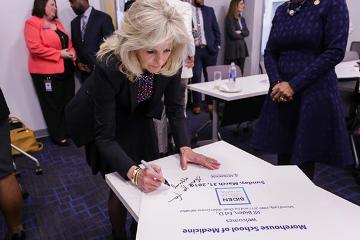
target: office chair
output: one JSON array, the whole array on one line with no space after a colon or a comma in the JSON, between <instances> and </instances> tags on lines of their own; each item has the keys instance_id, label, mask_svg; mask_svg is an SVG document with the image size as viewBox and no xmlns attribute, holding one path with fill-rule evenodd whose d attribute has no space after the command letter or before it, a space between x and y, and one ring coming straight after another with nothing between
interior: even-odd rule
<instances>
[{"instance_id":1,"label":"office chair","mask_svg":"<svg viewBox=\"0 0 360 240\"><path fill-rule=\"evenodd\" d=\"M262 74L266 74L266 70L264 61L260 61L259 65L260 73Z\"/></svg>"},{"instance_id":2,"label":"office chair","mask_svg":"<svg viewBox=\"0 0 360 240\"><path fill-rule=\"evenodd\" d=\"M238 124L235 133L237 133L239 129L241 123L254 120L258 117L265 99L265 95L259 96L237 100L235 101L220 102L218 107L219 115L219 126L221 127L236 124ZM227 80L227 76L230 65L219 65L215 66L210 66L206 68L207 73L209 81L214 81L214 72L219 71L222 73L222 78ZM197 139L200 132L207 126L212 123L212 114L210 111L210 119L197 130L195 134L195 139ZM236 65L237 73L237 77L239 77L241 73L240 68ZM218 138L221 139L220 133L218 131Z\"/></svg>"},{"instance_id":3,"label":"office chair","mask_svg":"<svg viewBox=\"0 0 360 240\"><path fill-rule=\"evenodd\" d=\"M360 99L359 84L360 78L356 82L354 89L351 96L344 99L342 95L343 105L349 105L345 113L345 117L349 133L350 141L352 149L355 162L354 164L353 175L357 183L360 185L360 164L358 154L360 151Z\"/></svg>"},{"instance_id":4,"label":"office chair","mask_svg":"<svg viewBox=\"0 0 360 240\"><path fill-rule=\"evenodd\" d=\"M35 172L36 175L41 175L43 174L43 170L40 165L39 161L34 157L28 153L24 151L20 148L13 144L11 144L12 149L13 148L22 154L27 157L31 160L35 162L36 165ZM16 167L15 163L13 163L15 167Z\"/></svg>"},{"instance_id":5,"label":"office chair","mask_svg":"<svg viewBox=\"0 0 360 240\"><path fill-rule=\"evenodd\" d=\"M350 50L351 51L356 51L360 57L360 41L353 41L352 43L351 41Z\"/></svg>"},{"instance_id":6,"label":"office chair","mask_svg":"<svg viewBox=\"0 0 360 240\"><path fill-rule=\"evenodd\" d=\"M344 103L345 102L351 102L353 97L353 90L358 81L358 78L347 78L349 79L344 79L338 80L338 86L340 95L342 98ZM358 60L359 58L359 54L355 51L346 51L345 54L343 61L342 59L343 62L348 61ZM349 104L343 104L344 109L348 112L348 110ZM346 111L345 114L346 116Z\"/></svg>"},{"instance_id":7,"label":"office chair","mask_svg":"<svg viewBox=\"0 0 360 240\"><path fill-rule=\"evenodd\" d=\"M359 58L359 53L356 51L346 51L345 54L344 59L342 60L343 62L347 61L358 60Z\"/></svg>"},{"instance_id":8,"label":"office chair","mask_svg":"<svg viewBox=\"0 0 360 240\"><path fill-rule=\"evenodd\" d=\"M349 135L351 145L355 162L354 167L353 175L357 183L360 185L360 164L358 154L360 151L360 92L359 88L360 82L360 78L349 78L351 79L339 80L338 82L339 92L342 102L343 109ZM353 57L356 57L357 51ZM351 59L347 61L354 60L355 59Z\"/></svg>"},{"instance_id":9,"label":"office chair","mask_svg":"<svg viewBox=\"0 0 360 240\"><path fill-rule=\"evenodd\" d=\"M217 72L221 72L222 79L228 79L228 70L229 72L230 65L216 65L214 66L210 66L206 68L206 70L208 77L208 81L214 81L214 73ZM210 118L210 119L203 124L196 132L194 138L196 140L197 140L199 133L208 126L211 125L212 121L212 111L209 112ZM235 77L240 77L241 75L241 71L238 65L234 66L236 67L237 76ZM219 119L221 119L221 114L223 106L223 103L220 103L219 106ZM218 134L218 138L221 139L220 133L216 133Z\"/></svg>"}]
</instances>

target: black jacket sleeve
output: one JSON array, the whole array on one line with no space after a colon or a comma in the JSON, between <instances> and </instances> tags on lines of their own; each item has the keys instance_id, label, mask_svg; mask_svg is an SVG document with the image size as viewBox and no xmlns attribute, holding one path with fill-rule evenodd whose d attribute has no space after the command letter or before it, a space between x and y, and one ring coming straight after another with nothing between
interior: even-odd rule
<instances>
[{"instance_id":1,"label":"black jacket sleeve","mask_svg":"<svg viewBox=\"0 0 360 240\"><path fill-rule=\"evenodd\" d=\"M6 102L2 91L0 87L0 120L7 118L9 114L10 113Z\"/></svg>"},{"instance_id":2,"label":"black jacket sleeve","mask_svg":"<svg viewBox=\"0 0 360 240\"><path fill-rule=\"evenodd\" d=\"M95 126L95 143L100 161L104 161L111 169L118 172L122 177L126 178L127 172L132 165L135 165L134 161L127 155L116 139L116 116L115 118L116 110L116 94L120 91L121 81L127 81L126 79L122 79L111 77L111 71L118 71L117 69L111 70L109 66L97 64L94 71L95 78L94 83L94 104Z\"/></svg>"},{"instance_id":3,"label":"black jacket sleeve","mask_svg":"<svg viewBox=\"0 0 360 240\"><path fill-rule=\"evenodd\" d=\"M230 39L235 40L241 40L248 36L249 36L249 31L245 22L245 20L242 21L243 27L241 33L237 33L235 32L236 30L234 25L234 21L237 21L233 18L228 16L226 16L225 23L225 29L226 33Z\"/></svg>"},{"instance_id":4,"label":"black jacket sleeve","mask_svg":"<svg viewBox=\"0 0 360 240\"><path fill-rule=\"evenodd\" d=\"M213 15L212 20L212 29L214 33L215 39L215 47L220 47L221 43L221 35L219 27L214 10L213 8L209 8L211 9L211 14Z\"/></svg>"},{"instance_id":5,"label":"black jacket sleeve","mask_svg":"<svg viewBox=\"0 0 360 240\"><path fill-rule=\"evenodd\" d=\"M106 14L104 17L102 27L101 26L102 34L104 39L109 36L113 34L114 30L114 28L112 20L110 16Z\"/></svg>"},{"instance_id":6,"label":"black jacket sleeve","mask_svg":"<svg viewBox=\"0 0 360 240\"><path fill-rule=\"evenodd\" d=\"M183 95L185 90L183 85L181 84L181 80L180 73L173 76L166 89L164 95L164 101L166 110L166 114L170 124L171 130L172 131L175 143L177 149L184 146L190 146L190 144L184 111L184 104Z\"/></svg>"}]
</instances>

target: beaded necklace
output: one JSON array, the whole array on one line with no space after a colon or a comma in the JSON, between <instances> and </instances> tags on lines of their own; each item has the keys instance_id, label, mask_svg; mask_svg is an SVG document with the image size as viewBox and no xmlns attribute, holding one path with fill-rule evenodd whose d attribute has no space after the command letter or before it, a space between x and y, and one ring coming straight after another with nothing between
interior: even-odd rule
<instances>
[{"instance_id":1,"label":"beaded necklace","mask_svg":"<svg viewBox=\"0 0 360 240\"><path fill-rule=\"evenodd\" d=\"M300 11L302 7L306 1L307 0L303 0L303 1L295 3L296 2L292 3L291 1L288 1L287 9L287 13L291 16L293 16Z\"/></svg>"}]
</instances>

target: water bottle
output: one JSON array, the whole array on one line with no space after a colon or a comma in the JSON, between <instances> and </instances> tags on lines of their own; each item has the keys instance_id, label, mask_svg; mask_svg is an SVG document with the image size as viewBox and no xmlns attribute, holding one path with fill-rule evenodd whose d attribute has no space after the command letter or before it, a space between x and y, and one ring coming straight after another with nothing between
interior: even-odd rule
<instances>
[{"instance_id":1,"label":"water bottle","mask_svg":"<svg viewBox=\"0 0 360 240\"><path fill-rule=\"evenodd\" d=\"M234 88L236 84L236 82L237 72L236 67L234 62L231 62L231 64L229 68L228 74L229 82L229 86L230 88Z\"/></svg>"}]
</instances>

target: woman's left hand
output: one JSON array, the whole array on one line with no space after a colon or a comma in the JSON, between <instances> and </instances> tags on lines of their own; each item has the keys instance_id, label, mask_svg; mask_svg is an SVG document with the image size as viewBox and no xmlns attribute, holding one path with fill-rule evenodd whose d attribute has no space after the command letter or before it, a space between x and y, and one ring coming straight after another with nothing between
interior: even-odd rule
<instances>
[{"instance_id":1,"label":"woman's left hand","mask_svg":"<svg viewBox=\"0 0 360 240\"><path fill-rule=\"evenodd\" d=\"M220 164L217 160L195 152L189 147L181 147L180 150L180 160L181 168L184 170L188 169L187 168L187 164L189 163L193 163L202 166L211 170L219 169L220 165Z\"/></svg>"},{"instance_id":2,"label":"woman's left hand","mask_svg":"<svg viewBox=\"0 0 360 240\"><path fill-rule=\"evenodd\" d=\"M185 61L185 64L184 65L188 68L192 68L194 65L194 56L188 56Z\"/></svg>"},{"instance_id":3,"label":"woman's left hand","mask_svg":"<svg viewBox=\"0 0 360 240\"><path fill-rule=\"evenodd\" d=\"M275 85L272 89L271 96L274 102L285 102L289 101L293 99L294 92L292 88L288 82L284 81Z\"/></svg>"},{"instance_id":4,"label":"woman's left hand","mask_svg":"<svg viewBox=\"0 0 360 240\"><path fill-rule=\"evenodd\" d=\"M76 59L77 61L77 56L75 51L71 51L72 55L72 58L71 58L74 63L75 63Z\"/></svg>"}]
</instances>

